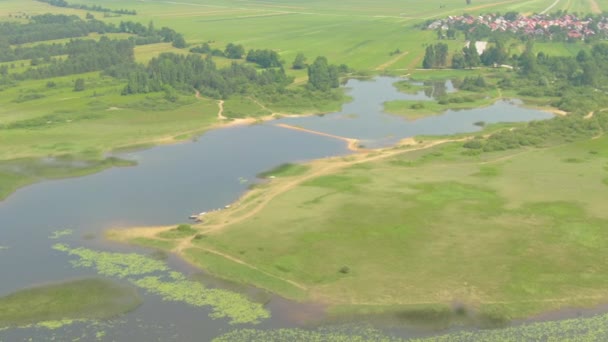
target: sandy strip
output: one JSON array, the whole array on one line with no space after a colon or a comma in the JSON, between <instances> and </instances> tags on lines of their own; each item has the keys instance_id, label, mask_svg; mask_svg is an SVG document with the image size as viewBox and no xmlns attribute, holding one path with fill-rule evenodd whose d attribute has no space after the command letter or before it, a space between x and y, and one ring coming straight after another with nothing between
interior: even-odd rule
<instances>
[{"instance_id":1,"label":"sandy strip","mask_svg":"<svg viewBox=\"0 0 608 342\"><path fill-rule=\"evenodd\" d=\"M296 126L286 124L278 123L280 124L275 124L275 126L288 129L294 130L327 137L344 141L348 144L348 149L352 151L360 152L364 150L359 148L359 140L351 138L345 137L308 129Z\"/></svg>"}]
</instances>

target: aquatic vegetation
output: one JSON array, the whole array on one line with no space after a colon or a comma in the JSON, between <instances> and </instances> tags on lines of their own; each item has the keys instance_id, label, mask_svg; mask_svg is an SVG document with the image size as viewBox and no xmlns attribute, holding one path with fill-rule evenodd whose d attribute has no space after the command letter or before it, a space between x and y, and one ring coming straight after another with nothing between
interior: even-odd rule
<instances>
[{"instance_id":1,"label":"aquatic vegetation","mask_svg":"<svg viewBox=\"0 0 608 342\"><path fill-rule=\"evenodd\" d=\"M608 340L608 313L587 318L580 318L564 320L543 322L536 323L495 330L486 330L466 331L449 334L431 338L415 340L417 342L441 342L448 341L452 342L469 341L531 341L535 340L552 341L604 341Z\"/></svg>"},{"instance_id":2,"label":"aquatic vegetation","mask_svg":"<svg viewBox=\"0 0 608 342\"><path fill-rule=\"evenodd\" d=\"M0 298L0 327L39 327L49 329L54 329L71 324L76 320L99 319L106 319L133 310L141 304L141 300L133 286L115 283L105 279L90 278L92 279L83 279L35 287L18 291L14 293Z\"/></svg>"},{"instance_id":3,"label":"aquatic vegetation","mask_svg":"<svg viewBox=\"0 0 608 342\"><path fill-rule=\"evenodd\" d=\"M45 328L51 330L53 330L61 328L65 326L73 324L77 322L83 322L87 320L81 320L63 319L65 320L48 321L44 321L33 325L33 327L40 328Z\"/></svg>"},{"instance_id":4,"label":"aquatic vegetation","mask_svg":"<svg viewBox=\"0 0 608 342\"><path fill-rule=\"evenodd\" d=\"M234 292L220 289L209 289L199 282L188 280L183 274L170 270L165 262L134 253L118 253L104 252L83 248L72 248L64 244L56 244L52 248L80 258L71 262L76 267L95 268L99 274L127 279L133 284L151 293L161 296L164 300L183 302L193 306L209 306L213 309L212 318L229 318L232 324L241 323L257 323L262 320L270 317L270 313L259 303L252 302L242 295Z\"/></svg>"},{"instance_id":5,"label":"aquatic vegetation","mask_svg":"<svg viewBox=\"0 0 608 342\"><path fill-rule=\"evenodd\" d=\"M65 230L54 231L49 237L49 239L58 239L64 236L68 236L73 234L73 230L71 229L63 229Z\"/></svg>"},{"instance_id":6,"label":"aquatic vegetation","mask_svg":"<svg viewBox=\"0 0 608 342\"><path fill-rule=\"evenodd\" d=\"M135 253L121 253L101 252L83 248L71 248L64 244L57 244L52 247L57 250L65 252L71 255L78 256L79 259L71 262L76 267L91 267L95 268L99 274L124 278L130 276L143 275L155 272L167 271L168 267L164 262L146 257Z\"/></svg>"},{"instance_id":7,"label":"aquatic vegetation","mask_svg":"<svg viewBox=\"0 0 608 342\"><path fill-rule=\"evenodd\" d=\"M8 246L4 246L0 245L0 251L5 250L10 248Z\"/></svg>"},{"instance_id":8,"label":"aquatic vegetation","mask_svg":"<svg viewBox=\"0 0 608 342\"><path fill-rule=\"evenodd\" d=\"M213 342L261 341L269 342L278 341L324 341L331 342L354 341L361 342L368 341L405 342L451 342L496 341L506 342L531 341L574 341L581 342L604 341L608 340L608 313L591 317L533 323L501 329L491 330L467 330L436 336L420 338L398 338L372 328L361 328L348 326L332 327L309 330L295 328L291 329L264 330L248 329L237 329L214 339Z\"/></svg>"},{"instance_id":9,"label":"aquatic vegetation","mask_svg":"<svg viewBox=\"0 0 608 342\"><path fill-rule=\"evenodd\" d=\"M405 341L402 339L386 335L380 331L372 328L361 328L350 326L322 328L313 330L308 330L296 328L288 329L267 330L245 329L241 329L230 332L214 339L213 342L241 342L254 341L277 342L287 341L342 342L394 342Z\"/></svg>"},{"instance_id":10,"label":"aquatic vegetation","mask_svg":"<svg viewBox=\"0 0 608 342\"><path fill-rule=\"evenodd\" d=\"M175 279L169 282L163 281L159 278L150 276L134 281L134 284L152 293L158 294L165 300L184 302L194 306L212 306L213 312L210 316L214 318L230 318L232 324L241 323L257 323L262 319L269 318L270 314L261 304L252 302L248 300L242 295L224 290L218 289L207 289L201 283L184 279Z\"/></svg>"}]
</instances>

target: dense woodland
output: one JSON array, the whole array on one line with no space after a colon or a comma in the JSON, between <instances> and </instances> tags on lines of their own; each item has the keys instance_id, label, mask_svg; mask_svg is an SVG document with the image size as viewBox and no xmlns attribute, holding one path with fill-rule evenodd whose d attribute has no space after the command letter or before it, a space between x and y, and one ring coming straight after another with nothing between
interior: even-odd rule
<instances>
[{"instance_id":1,"label":"dense woodland","mask_svg":"<svg viewBox=\"0 0 608 342\"><path fill-rule=\"evenodd\" d=\"M29 23L5 23L0 26L3 41L0 45L0 61L5 62L30 59L29 68L19 73L11 73L7 64L0 67L0 83L5 85L28 79L45 79L94 71L101 71L108 75L125 81L126 85L122 91L122 95L145 93L164 92L167 100L176 101L178 92L190 93L195 89L205 96L224 99L236 94L245 95L257 94L263 97L273 94L289 93L287 86L293 82L293 78L286 75L283 63L276 52L271 50L250 50L246 57L244 46L229 43L224 50L212 49L208 43L191 49L192 54L187 55L164 53L150 60L147 65L134 63L134 47L138 45L170 41L176 48L186 48L186 43L182 35L167 27L156 29L151 22L147 26L133 22L122 22L116 26L92 19L83 20L75 16L45 14L33 17ZM349 70L346 66L329 65L325 57L319 57L309 68L309 91L324 91L339 87L339 76ZM41 44L30 46L14 46L18 42L37 42L51 39L81 37L93 32L101 33L114 32L128 33L134 35L127 39L117 40L102 37L97 41L89 39L72 39L65 43ZM211 56L220 56L236 60L229 67L217 68ZM82 91L85 87L83 82L77 82L74 91ZM250 63L237 62L240 58ZM301 56L301 64L306 60Z\"/></svg>"},{"instance_id":2,"label":"dense woodland","mask_svg":"<svg viewBox=\"0 0 608 342\"><path fill-rule=\"evenodd\" d=\"M128 33L134 35L133 39L136 45L142 45L163 42L171 42L175 46L181 48L185 47L185 41L182 35L167 27L156 29L152 22L146 26L139 23L128 21L123 21L117 26L92 18L84 20L74 15L62 15L44 14L31 17L29 22L25 24L14 22L6 22L0 23L0 55L3 61L15 60L23 56L22 53L33 53L22 47L13 47L9 45L15 45L59 39L85 37L92 33ZM49 55L58 50L49 48ZM42 48L34 48L41 50L37 52L43 53ZM39 54L39 59L45 56Z\"/></svg>"}]
</instances>

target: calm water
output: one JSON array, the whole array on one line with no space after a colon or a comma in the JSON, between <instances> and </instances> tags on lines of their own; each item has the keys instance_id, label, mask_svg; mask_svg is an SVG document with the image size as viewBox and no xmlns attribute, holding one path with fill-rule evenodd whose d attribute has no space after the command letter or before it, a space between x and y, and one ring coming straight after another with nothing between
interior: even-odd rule
<instances>
[{"instance_id":1,"label":"calm water","mask_svg":"<svg viewBox=\"0 0 608 342\"><path fill-rule=\"evenodd\" d=\"M411 122L381 112L383 103L395 99L429 99L431 93L405 94L398 92L392 85L394 78L381 77L371 81L350 80L347 85L353 101L345 105L341 112L320 116L284 119L257 125L226 128L208 132L193 142L157 147L120 156L139 162L137 167L115 168L90 176L45 182L22 188L0 204L0 245L10 247L0 251L0 296L24 287L94 274L93 270L72 268L69 256L50 248L56 241L47 239L53 231L72 228L74 234L60 240L74 247L80 246L113 251L135 251L148 254L148 250L110 244L99 238L83 239L85 235L99 237L106 228L140 225L160 225L184 222L191 213L223 207L238 198L255 179L256 174L282 163L302 161L350 153L342 141L307 133L276 127L276 123L285 123L342 136L360 139L367 147L388 145L402 138L422 134L444 134L470 132L480 129L473 124L478 121L495 122L539 120L551 117L548 113L518 107L504 101L487 108L448 112L444 114ZM111 323L103 340L151 341L155 340L206 341L237 327L229 325L225 319L213 320L208 317L209 310L179 303L163 302L155 295L144 295L144 304L138 309ZM317 310L312 306L297 306L280 298L272 297L269 303L273 318L262 323L256 328L272 328L298 326L295 311L299 314ZM35 340L48 340L54 336L58 341L78 337L91 328L75 325L55 331L25 329L0 331L0 340L16 341L31 337ZM200 272L171 257L170 265L188 275ZM206 284L212 286L230 286L207 276ZM451 86L439 91L452 91ZM241 289L250 292L255 289Z\"/></svg>"}]
</instances>

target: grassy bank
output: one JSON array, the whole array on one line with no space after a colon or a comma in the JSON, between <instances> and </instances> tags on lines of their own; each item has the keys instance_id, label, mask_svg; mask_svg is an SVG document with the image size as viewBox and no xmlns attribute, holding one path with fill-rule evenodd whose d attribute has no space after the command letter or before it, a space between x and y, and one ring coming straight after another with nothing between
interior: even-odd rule
<instances>
[{"instance_id":1,"label":"grassy bank","mask_svg":"<svg viewBox=\"0 0 608 342\"><path fill-rule=\"evenodd\" d=\"M140 305L141 301L135 289L130 286L120 285L104 279L91 278L46 285L25 289L0 298L0 328L22 326L50 321L58 321L84 319L107 319L131 311Z\"/></svg>"},{"instance_id":2,"label":"grassy bank","mask_svg":"<svg viewBox=\"0 0 608 342\"><path fill-rule=\"evenodd\" d=\"M299 284L304 290L306 298L357 311L358 306L430 305L462 303L472 310L489 314L499 320L514 318L563 307L586 306L608 300L602 259L608 257L601 247L608 238L602 227L608 226L608 217L604 209L608 158L608 139L604 137L552 147L521 149L472 155L464 154L461 141L398 154L399 148L362 156L320 161L310 164L311 169L300 176L281 178L254 190L230 209L197 228L200 233L186 245L191 246L185 253L188 260L221 276L267 288L294 299L294 294L275 285L278 280L285 284ZM222 267L214 267L219 256L223 257ZM234 269L249 268L235 277ZM323 255L323 262L318 263L314 255ZM204 250L211 251L212 258L205 258Z\"/></svg>"}]
</instances>

